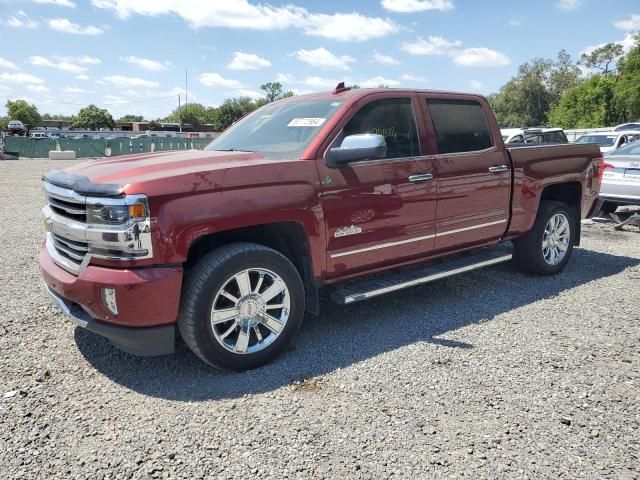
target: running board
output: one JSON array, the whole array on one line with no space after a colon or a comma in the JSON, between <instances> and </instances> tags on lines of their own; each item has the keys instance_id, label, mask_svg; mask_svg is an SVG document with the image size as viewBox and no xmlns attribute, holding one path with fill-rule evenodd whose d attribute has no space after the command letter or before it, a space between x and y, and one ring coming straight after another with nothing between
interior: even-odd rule
<instances>
[{"instance_id":1,"label":"running board","mask_svg":"<svg viewBox=\"0 0 640 480\"><path fill-rule=\"evenodd\" d=\"M477 253L456 256L452 259L445 259L436 263L432 263L396 273L384 274L374 279L362 281L358 283L349 283L332 292L331 297L334 302L341 304L349 304L372 298L380 295L423 284L469 271L505 262L512 259L511 249L499 248L490 250L483 250Z\"/></svg>"}]
</instances>

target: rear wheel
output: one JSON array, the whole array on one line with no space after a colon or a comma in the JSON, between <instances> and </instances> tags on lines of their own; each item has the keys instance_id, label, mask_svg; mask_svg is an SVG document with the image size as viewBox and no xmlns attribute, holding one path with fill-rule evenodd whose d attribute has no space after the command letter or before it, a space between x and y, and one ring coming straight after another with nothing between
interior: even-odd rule
<instances>
[{"instance_id":1,"label":"rear wheel","mask_svg":"<svg viewBox=\"0 0 640 480\"><path fill-rule=\"evenodd\" d=\"M221 247L202 258L190 273L186 281L180 318L178 324L182 337L193 352L210 365L231 370L244 370L258 367L272 361L291 343L301 324L304 312L304 290L301 278L293 264L279 252L257 244L239 243Z\"/></svg>"},{"instance_id":2,"label":"rear wheel","mask_svg":"<svg viewBox=\"0 0 640 480\"><path fill-rule=\"evenodd\" d=\"M542 201L539 207L537 218L532 229L528 234L514 242L514 259L517 266L525 271L541 275L552 275L561 271L569 261L573 249L575 224L573 211L563 203L551 201Z\"/></svg>"}]
</instances>

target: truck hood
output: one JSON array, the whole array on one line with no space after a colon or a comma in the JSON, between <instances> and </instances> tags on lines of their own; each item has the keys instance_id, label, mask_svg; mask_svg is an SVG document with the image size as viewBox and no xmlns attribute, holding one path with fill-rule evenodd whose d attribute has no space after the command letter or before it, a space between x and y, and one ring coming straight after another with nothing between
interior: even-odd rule
<instances>
[{"instance_id":1,"label":"truck hood","mask_svg":"<svg viewBox=\"0 0 640 480\"><path fill-rule=\"evenodd\" d=\"M160 152L101 159L85 162L61 171L51 171L45 177L46 181L74 189L80 193L96 195L114 195L120 193L140 193L148 186L159 181L189 177L198 178L210 184L212 180L210 176L216 172L255 166L277 163L277 160L268 160L256 153L189 150L180 152Z\"/></svg>"}]
</instances>

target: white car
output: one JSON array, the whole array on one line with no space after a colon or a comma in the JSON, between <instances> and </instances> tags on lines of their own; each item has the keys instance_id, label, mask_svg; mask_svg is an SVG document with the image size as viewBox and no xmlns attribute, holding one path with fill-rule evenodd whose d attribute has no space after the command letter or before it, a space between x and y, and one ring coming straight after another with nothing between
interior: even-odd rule
<instances>
[{"instance_id":1,"label":"white car","mask_svg":"<svg viewBox=\"0 0 640 480\"><path fill-rule=\"evenodd\" d=\"M10 120L8 124L7 129L10 130L25 130L24 125L21 121L17 120Z\"/></svg>"},{"instance_id":2,"label":"white car","mask_svg":"<svg viewBox=\"0 0 640 480\"><path fill-rule=\"evenodd\" d=\"M613 131L609 132L605 132L591 133L583 135L576 140L575 143L597 143L600 147L601 152L605 155L612 153L621 147L640 139L640 131Z\"/></svg>"},{"instance_id":3,"label":"white car","mask_svg":"<svg viewBox=\"0 0 640 480\"><path fill-rule=\"evenodd\" d=\"M40 139L49 138L49 134L48 134L44 132L32 132L30 136L35 139Z\"/></svg>"},{"instance_id":4,"label":"white car","mask_svg":"<svg viewBox=\"0 0 640 480\"><path fill-rule=\"evenodd\" d=\"M506 129L501 129L501 134L505 144L520 144L563 143L567 143L568 141L566 135L562 129L558 128L527 128L523 129L517 128L510 128Z\"/></svg>"},{"instance_id":5,"label":"white car","mask_svg":"<svg viewBox=\"0 0 640 480\"><path fill-rule=\"evenodd\" d=\"M606 157L605 166L599 197L603 202L601 209L605 213L610 213L615 211L618 206L623 205L640 205L640 141L627 145Z\"/></svg>"}]
</instances>

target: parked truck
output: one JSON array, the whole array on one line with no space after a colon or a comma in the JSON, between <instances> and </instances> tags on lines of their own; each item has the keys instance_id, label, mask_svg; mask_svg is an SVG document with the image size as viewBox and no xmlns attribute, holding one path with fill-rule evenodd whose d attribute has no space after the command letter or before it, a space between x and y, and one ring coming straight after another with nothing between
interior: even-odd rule
<instances>
[{"instance_id":1,"label":"parked truck","mask_svg":"<svg viewBox=\"0 0 640 480\"><path fill-rule=\"evenodd\" d=\"M292 342L306 313L320 314L319 290L331 289L330 298L344 305L471 270L513 260L518 269L548 276L562 271L580 241L581 221L593 211L603 172L603 159L596 144L506 147L486 99L477 95L419 90L387 89L349 89L340 84L331 92L292 97L266 105L233 125L203 151L158 152L87 162L43 176L47 203L43 210L46 235L38 258L47 289L62 310L79 326L103 336L123 350L138 355L171 354L178 333L194 353L209 365L234 370L253 369L274 359Z\"/></svg>"}]
</instances>

